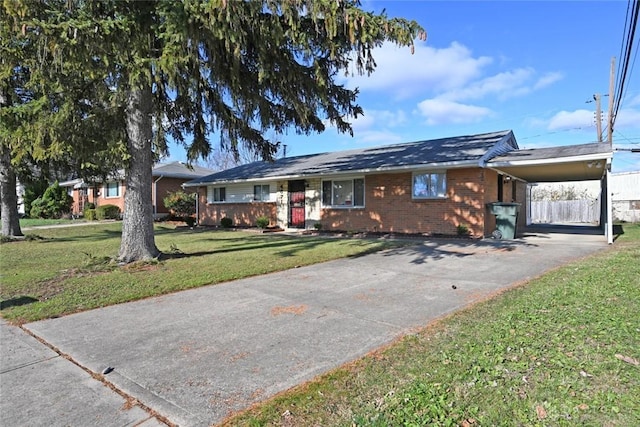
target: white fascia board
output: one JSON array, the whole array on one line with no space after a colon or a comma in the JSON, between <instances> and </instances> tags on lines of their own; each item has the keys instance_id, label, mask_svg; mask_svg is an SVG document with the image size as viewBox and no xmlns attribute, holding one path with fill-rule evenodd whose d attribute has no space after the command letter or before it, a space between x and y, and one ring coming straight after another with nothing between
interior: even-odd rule
<instances>
[{"instance_id":1,"label":"white fascia board","mask_svg":"<svg viewBox=\"0 0 640 427\"><path fill-rule=\"evenodd\" d=\"M520 166L530 166L544 164L548 164L567 163L585 161L607 160L608 163L612 157L612 153L598 153L596 154L582 155L567 157L545 159L523 160L519 160L496 162L491 161L487 163L487 167L497 167Z\"/></svg>"},{"instance_id":2,"label":"white fascia board","mask_svg":"<svg viewBox=\"0 0 640 427\"><path fill-rule=\"evenodd\" d=\"M225 180L222 180L210 182L188 183L181 184L184 187L198 187L215 186L235 184L241 184L251 182L273 182L278 180L289 179L297 179L294 177L263 177L259 178L247 179ZM302 179L308 176L302 176L298 179Z\"/></svg>"}]
</instances>

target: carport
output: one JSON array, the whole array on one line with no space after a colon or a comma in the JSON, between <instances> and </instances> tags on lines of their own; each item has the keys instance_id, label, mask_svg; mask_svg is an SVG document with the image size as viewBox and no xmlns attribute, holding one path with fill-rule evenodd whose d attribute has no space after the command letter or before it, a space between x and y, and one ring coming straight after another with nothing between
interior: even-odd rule
<instances>
[{"instance_id":1,"label":"carport","mask_svg":"<svg viewBox=\"0 0 640 427\"><path fill-rule=\"evenodd\" d=\"M601 217L600 224L609 244L613 242L612 206L611 195L609 189L609 179L613 154L611 146L606 143L592 143L587 144L531 149L515 150L491 159L485 166L502 174L526 183L563 182L576 181L599 181L601 185Z\"/></svg>"}]
</instances>

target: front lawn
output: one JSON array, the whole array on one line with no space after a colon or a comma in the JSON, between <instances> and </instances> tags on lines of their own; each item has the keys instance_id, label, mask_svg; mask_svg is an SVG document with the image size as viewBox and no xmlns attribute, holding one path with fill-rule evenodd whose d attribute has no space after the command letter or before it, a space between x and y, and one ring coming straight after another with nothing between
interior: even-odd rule
<instances>
[{"instance_id":1,"label":"front lawn","mask_svg":"<svg viewBox=\"0 0 640 427\"><path fill-rule=\"evenodd\" d=\"M120 247L121 223L111 223L52 229L41 229L28 234L25 240L0 244L0 298L3 317L15 323L33 321L182 290L291 268L374 251L396 243L361 239L335 239L251 233L240 231L193 230L165 225L156 225L156 245L167 255L162 261L131 264L123 267L111 261Z\"/></svg>"},{"instance_id":2,"label":"front lawn","mask_svg":"<svg viewBox=\"0 0 640 427\"><path fill-rule=\"evenodd\" d=\"M20 218L20 228L26 228L42 226L58 225L67 224L71 224L81 222L84 220L60 219L53 219L31 218Z\"/></svg>"},{"instance_id":3,"label":"front lawn","mask_svg":"<svg viewBox=\"0 0 640 427\"><path fill-rule=\"evenodd\" d=\"M388 347L298 387L227 421L228 426L507 426L640 426L640 225L623 225L625 232L612 247L591 257L565 266L490 300L454 314Z\"/></svg>"}]
</instances>

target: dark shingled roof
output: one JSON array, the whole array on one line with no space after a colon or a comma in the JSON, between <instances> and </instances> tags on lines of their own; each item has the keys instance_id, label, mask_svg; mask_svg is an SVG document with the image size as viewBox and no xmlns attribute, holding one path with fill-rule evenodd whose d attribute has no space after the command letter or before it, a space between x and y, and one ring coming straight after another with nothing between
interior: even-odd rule
<instances>
[{"instance_id":1,"label":"dark shingled roof","mask_svg":"<svg viewBox=\"0 0 640 427\"><path fill-rule=\"evenodd\" d=\"M399 170L423 166L454 165L460 163L468 165L484 162L494 155L498 155L517 148L515 138L510 130L491 133L445 138L377 147L300 156L283 158L272 162L255 162L219 172L187 182L184 186L196 186L206 184L253 180L276 179L325 175L340 173L348 173Z\"/></svg>"},{"instance_id":2,"label":"dark shingled roof","mask_svg":"<svg viewBox=\"0 0 640 427\"><path fill-rule=\"evenodd\" d=\"M190 179L197 178L209 175L213 172L213 170L195 165L188 165L182 162L176 161L168 163L159 164L154 167L152 173L154 177L163 176L169 178L177 178Z\"/></svg>"}]
</instances>

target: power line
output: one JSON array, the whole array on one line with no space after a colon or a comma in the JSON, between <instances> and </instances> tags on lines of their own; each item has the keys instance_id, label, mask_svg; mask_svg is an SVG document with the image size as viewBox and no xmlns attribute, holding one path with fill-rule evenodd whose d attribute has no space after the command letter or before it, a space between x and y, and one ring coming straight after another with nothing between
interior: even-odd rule
<instances>
[{"instance_id":1,"label":"power line","mask_svg":"<svg viewBox=\"0 0 640 427\"><path fill-rule=\"evenodd\" d=\"M621 142L618 140L616 141L616 145L623 145L640 144L640 142L633 142L636 141L640 141L640 137L628 137L624 135L618 131L616 131L616 133L619 137L628 142Z\"/></svg>"},{"instance_id":2,"label":"power line","mask_svg":"<svg viewBox=\"0 0 640 427\"><path fill-rule=\"evenodd\" d=\"M629 0L629 4L627 11L627 17L625 21L625 37L623 37L623 41L624 53L621 53L623 58L622 65L619 69L617 84L617 89L616 96L614 97L615 105L611 121L611 125L613 128L625 91L625 84L629 75L629 65L631 61L633 46L640 8L638 0ZM633 63L635 63L635 56L631 68L633 68ZM631 12L629 14L629 5L631 8Z\"/></svg>"}]
</instances>

